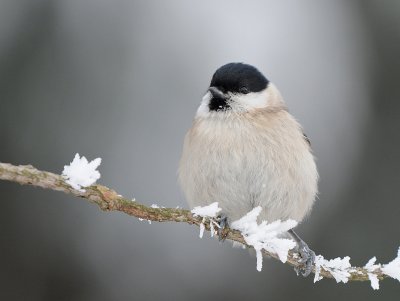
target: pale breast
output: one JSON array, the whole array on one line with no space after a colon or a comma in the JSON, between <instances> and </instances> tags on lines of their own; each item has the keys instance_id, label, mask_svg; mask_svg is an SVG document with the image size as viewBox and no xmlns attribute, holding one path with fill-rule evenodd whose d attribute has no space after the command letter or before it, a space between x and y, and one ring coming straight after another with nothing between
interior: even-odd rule
<instances>
[{"instance_id":1,"label":"pale breast","mask_svg":"<svg viewBox=\"0 0 400 301\"><path fill-rule=\"evenodd\" d=\"M317 181L318 177L313 157L304 139L299 124L285 111L280 112L266 112L262 114L249 114L244 118L229 116L225 118L211 118L195 120L192 128L188 133L185 139L184 147L179 169L179 180L187 200L192 207L217 202L230 220L237 220L256 206L263 206L261 219L271 220L292 218L300 221L310 210L317 192Z\"/></svg>"}]
</instances>

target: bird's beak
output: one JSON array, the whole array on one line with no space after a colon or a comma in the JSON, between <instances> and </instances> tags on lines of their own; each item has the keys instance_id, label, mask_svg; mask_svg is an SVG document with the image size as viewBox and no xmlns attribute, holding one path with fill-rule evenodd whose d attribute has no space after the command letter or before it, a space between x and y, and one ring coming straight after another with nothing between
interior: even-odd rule
<instances>
[{"instance_id":1,"label":"bird's beak","mask_svg":"<svg viewBox=\"0 0 400 301\"><path fill-rule=\"evenodd\" d=\"M213 86L208 89L211 94L213 97L214 98L225 99L228 97L216 87L213 87Z\"/></svg>"}]
</instances>

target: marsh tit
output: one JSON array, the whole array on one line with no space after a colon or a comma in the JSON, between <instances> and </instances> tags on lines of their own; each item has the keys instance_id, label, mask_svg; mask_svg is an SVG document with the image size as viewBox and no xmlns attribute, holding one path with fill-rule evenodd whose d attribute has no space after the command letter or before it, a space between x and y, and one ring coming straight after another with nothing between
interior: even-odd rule
<instances>
[{"instance_id":1,"label":"marsh tit","mask_svg":"<svg viewBox=\"0 0 400 301\"><path fill-rule=\"evenodd\" d=\"M299 222L311 211L317 192L318 173L308 138L304 134L300 125L288 111L283 99L277 88L259 71L253 66L241 63L229 63L219 68L213 75L210 86L204 96L198 109L192 125L185 137L182 155L179 168L179 181L185 196L190 206L205 206L217 201L222 209L222 225L226 218L227 223L240 218L257 206L262 206L262 211L258 219L269 221L293 219ZM304 263L303 275L307 276L310 272L316 255L292 229L289 233L296 241Z\"/></svg>"}]
</instances>

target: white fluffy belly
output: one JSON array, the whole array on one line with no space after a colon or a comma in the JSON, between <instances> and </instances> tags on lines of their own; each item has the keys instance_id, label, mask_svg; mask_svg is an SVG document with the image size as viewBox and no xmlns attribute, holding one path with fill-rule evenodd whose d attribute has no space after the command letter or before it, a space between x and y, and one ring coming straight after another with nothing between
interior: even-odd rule
<instances>
[{"instance_id":1,"label":"white fluffy belly","mask_svg":"<svg viewBox=\"0 0 400 301\"><path fill-rule=\"evenodd\" d=\"M278 119L274 121L273 117L280 117L273 115L267 120L261 119L258 124L263 129L263 122L269 122L268 126L262 131L254 127L254 118L251 124L235 120L230 121L224 120L202 120L194 123L193 127L187 134L179 170L179 180L185 195L190 206L202 206L217 202L230 221L238 219L255 207L260 205L263 209L259 219L271 221L290 218L301 221L311 208L317 192L317 182L318 176L313 157L298 125L293 118L293 124L281 124Z\"/></svg>"}]
</instances>

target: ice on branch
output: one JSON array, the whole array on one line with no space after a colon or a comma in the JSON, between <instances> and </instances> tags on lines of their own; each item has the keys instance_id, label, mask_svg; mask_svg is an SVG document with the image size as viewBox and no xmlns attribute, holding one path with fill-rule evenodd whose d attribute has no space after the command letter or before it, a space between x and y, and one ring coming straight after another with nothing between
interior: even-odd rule
<instances>
[{"instance_id":1,"label":"ice on branch","mask_svg":"<svg viewBox=\"0 0 400 301\"><path fill-rule=\"evenodd\" d=\"M324 278L320 274L321 268L327 271L329 271L338 284L340 282L347 283L349 279L350 275L349 269L351 268L350 259L349 255L343 258L338 257L334 259L328 260L324 259L323 255L317 255L315 261L315 272L314 283Z\"/></svg>"},{"instance_id":2,"label":"ice on branch","mask_svg":"<svg viewBox=\"0 0 400 301\"><path fill-rule=\"evenodd\" d=\"M82 192L86 191L81 187L87 187L95 183L99 179L101 175L97 169L101 162L101 158L97 158L90 162L83 156L81 158L77 152L72 162L68 165L64 166L64 171L63 169L62 176L67 180L65 181L75 189Z\"/></svg>"},{"instance_id":3,"label":"ice on branch","mask_svg":"<svg viewBox=\"0 0 400 301\"><path fill-rule=\"evenodd\" d=\"M399 247L397 257L393 260L387 264L383 265L383 266L381 269L383 273L391 277L400 281L400 249Z\"/></svg>"},{"instance_id":4,"label":"ice on branch","mask_svg":"<svg viewBox=\"0 0 400 301\"><path fill-rule=\"evenodd\" d=\"M222 209L218 207L218 202L215 202L211 204L207 206L199 206L195 207L190 211L192 212L194 216L198 216L203 217L202 223L200 225L200 232L199 237L202 238L204 233L205 228L204 223L207 217L210 220L211 236L215 235L214 234L214 225L218 227L220 226L212 219L216 218L218 214Z\"/></svg>"},{"instance_id":5,"label":"ice on branch","mask_svg":"<svg viewBox=\"0 0 400 301\"><path fill-rule=\"evenodd\" d=\"M379 280L377 276L374 272L379 268L381 268L381 265L379 264L375 264L376 260L376 257L372 257L364 267L368 272L368 277L371 283L371 287L375 290L378 290L379 288Z\"/></svg>"},{"instance_id":6,"label":"ice on branch","mask_svg":"<svg viewBox=\"0 0 400 301\"><path fill-rule=\"evenodd\" d=\"M278 220L269 224L267 221L262 221L259 225L257 222L257 218L261 212L262 208L258 206L248 213L245 216L231 224L232 229L240 230L247 244L253 246L256 252L257 260L257 270L262 271L262 249L277 254L280 260L284 263L286 262L289 250L294 248L296 244L293 240L279 237L281 233L285 233L296 226L297 222L293 220L282 221Z\"/></svg>"},{"instance_id":7,"label":"ice on branch","mask_svg":"<svg viewBox=\"0 0 400 301\"><path fill-rule=\"evenodd\" d=\"M199 206L195 207L190 211L192 212L194 216L199 216L204 217L213 218L217 217L217 215L222 209L218 207L218 202L215 202L207 206Z\"/></svg>"}]
</instances>

